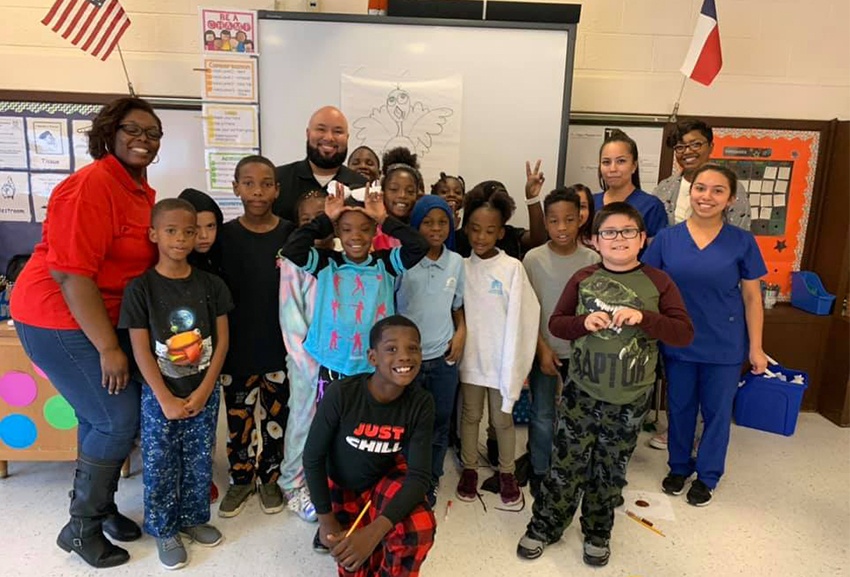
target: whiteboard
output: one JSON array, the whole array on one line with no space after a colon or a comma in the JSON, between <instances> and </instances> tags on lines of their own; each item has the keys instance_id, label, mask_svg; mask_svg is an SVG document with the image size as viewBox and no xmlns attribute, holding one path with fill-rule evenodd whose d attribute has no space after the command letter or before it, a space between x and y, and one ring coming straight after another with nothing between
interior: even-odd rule
<instances>
[{"instance_id":1,"label":"whiteboard","mask_svg":"<svg viewBox=\"0 0 850 577\"><path fill-rule=\"evenodd\" d=\"M149 184L157 193L157 200L170 197L177 197L183 189L190 188L205 191L206 187L203 133L200 109L171 109L157 108L156 112L162 121L164 136L162 140L157 162L148 166L147 175Z\"/></svg>"},{"instance_id":2,"label":"whiteboard","mask_svg":"<svg viewBox=\"0 0 850 577\"><path fill-rule=\"evenodd\" d=\"M664 126L642 126L620 125L615 122L604 125L586 125L573 122L569 127L569 145L566 163L566 181L568 185L582 183L595 193L601 190L598 177L599 153L605 137L605 131L616 128L622 130L636 142L638 149L639 171L642 189L650 193L657 185L659 173L664 131Z\"/></svg>"},{"instance_id":3,"label":"whiteboard","mask_svg":"<svg viewBox=\"0 0 850 577\"><path fill-rule=\"evenodd\" d=\"M458 170L470 187L483 180L492 179L503 181L520 206L511 223L527 227L527 213L524 209L525 160L542 159L548 187L561 182L566 158L566 139L576 26L567 24L519 23L260 12L259 27L259 74L262 153L278 165L305 158L305 129L311 113L325 105L341 106L341 74L359 77L419 81L461 75L463 88ZM426 191L438 175L425 174Z\"/></svg>"}]
</instances>

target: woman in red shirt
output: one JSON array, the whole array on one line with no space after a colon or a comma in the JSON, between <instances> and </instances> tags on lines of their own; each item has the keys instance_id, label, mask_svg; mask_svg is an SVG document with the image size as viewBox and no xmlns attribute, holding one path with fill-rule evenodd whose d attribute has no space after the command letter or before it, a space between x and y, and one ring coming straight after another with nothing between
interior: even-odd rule
<instances>
[{"instance_id":1,"label":"woman in red shirt","mask_svg":"<svg viewBox=\"0 0 850 577\"><path fill-rule=\"evenodd\" d=\"M56 543L65 551L74 551L93 567L108 567L126 563L130 554L105 538L104 531L115 540L128 541L141 537L140 527L117 511L114 501L121 465L130 452L139 428L140 384L130 379L129 339L125 331L116 330L123 291L128 282L154 264L157 250L147 237L155 192L146 182L146 168L158 154L162 132L161 122L148 102L137 98L121 98L105 106L94 120L89 135L89 153L95 161L67 178L52 191L40 241L14 288L10 310L25 352L73 407L78 419L78 457L70 508L71 519L60 533Z\"/></svg>"}]
</instances>

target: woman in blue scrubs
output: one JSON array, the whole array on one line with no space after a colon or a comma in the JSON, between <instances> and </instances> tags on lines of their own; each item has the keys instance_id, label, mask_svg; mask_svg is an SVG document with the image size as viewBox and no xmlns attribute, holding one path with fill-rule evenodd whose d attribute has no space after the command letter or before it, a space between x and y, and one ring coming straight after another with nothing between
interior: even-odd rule
<instances>
[{"instance_id":1,"label":"woman in blue scrubs","mask_svg":"<svg viewBox=\"0 0 850 577\"><path fill-rule=\"evenodd\" d=\"M669 440L668 445L670 472L661 484L667 494L680 495L688 479L697 473L687 495L688 503L703 507L711 501L713 492L723 473L729 438L733 402L743 363L748 360L755 374L763 373L768 362L762 348L763 313L759 280L767 271L753 235L725 221L724 210L735 201L738 180L733 172L719 165L706 164L695 172L690 191L692 214L686 221L661 231L643 255L643 262L667 272L679 288L695 327L695 337L691 346L679 348L661 345L668 383ZM702 413L705 427L695 460L691 458L698 411Z\"/></svg>"},{"instance_id":2,"label":"woman in blue scrubs","mask_svg":"<svg viewBox=\"0 0 850 577\"><path fill-rule=\"evenodd\" d=\"M663 203L656 197L641 190L638 162L638 150L635 141L621 130L613 130L605 139L600 149L599 172L600 181L603 191L593 195L595 210L600 210L603 206L613 202L626 202L640 212L645 223L648 239L655 237L658 231L668 226L668 220Z\"/></svg>"}]
</instances>

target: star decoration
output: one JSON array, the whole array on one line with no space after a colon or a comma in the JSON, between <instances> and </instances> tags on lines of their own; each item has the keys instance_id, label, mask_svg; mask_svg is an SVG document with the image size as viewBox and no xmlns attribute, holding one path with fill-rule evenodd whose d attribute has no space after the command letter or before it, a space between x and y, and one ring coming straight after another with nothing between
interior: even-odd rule
<instances>
[{"instance_id":1,"label":"star decoration","mask_svg":"<svg viewBox=\"0 0 850 577\"><path fill-rule=\"evenodd\" d=\"M780 253L787 248L786 240L782 239L784 240L777 240L773 250L775 250Z\"/></svg>"}]
</instances>

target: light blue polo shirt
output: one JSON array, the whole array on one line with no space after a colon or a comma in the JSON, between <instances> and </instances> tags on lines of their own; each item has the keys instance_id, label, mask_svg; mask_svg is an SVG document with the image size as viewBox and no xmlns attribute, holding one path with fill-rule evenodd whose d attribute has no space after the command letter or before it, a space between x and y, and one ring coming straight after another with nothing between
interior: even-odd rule
<instances>
[{"instance_id":1,"label":"light blue polo shirt","mask_svg":"<svg viewBox=\"0 0 850 577\"><path fill-rule=\"evenodd\" d=\"M444 247L441 256L435 261L426 256L415 266L402 274L397 284L396 295L396 312L407 317L418 325L422 338L422 360L432 360L443 356L446 352L450 341L454 334L454 325L451 312L463 307L463 289L464 281L462 257Z\"/></svg>"}]
</instances>

